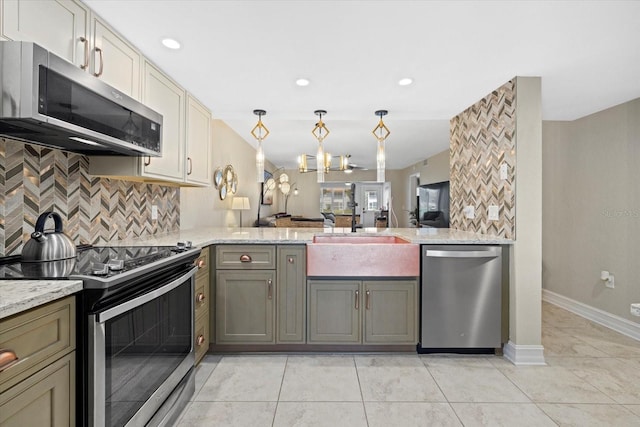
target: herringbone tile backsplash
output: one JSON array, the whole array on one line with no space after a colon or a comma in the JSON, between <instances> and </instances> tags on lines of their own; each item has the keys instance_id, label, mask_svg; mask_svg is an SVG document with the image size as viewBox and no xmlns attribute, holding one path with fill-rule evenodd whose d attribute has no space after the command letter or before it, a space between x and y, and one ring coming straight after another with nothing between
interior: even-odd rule
<instances>
[{"instance_id":1,"label":"herringbone tile backsplash","mask_svg":"<svg viewBox=\"0 0 640 427\"><path fill-rule=\"evenodd\" d=\"M0 138L0 256L20 254L24 243L28 240L39 214L51 210L60 214L64 222L64 231L76 243L104 244L109 241L156 234L179 230L180 210L180 189L174 187L93 177L88 174L89 159L85 156ZM151 205L158 205L158 220L151 221Z\"/></svg>"},{"instance_id":2,"label":"herringbone tile backsplash","mask_svg":"<svg viewBox=\"0 0 640 427\"><path fill-rule=\"evenodd\" d=\"M516 123L516 81L514 78L450 120L450 172L451 228L488 234L510 239L515 239L515 183L516 147L515 135ZM499 221L488 221L488 205L497 205L499 209ZM475 206L475 219L469 219L462 213L465 206ZM507 180L500 179L500 165L507 165Z\"/></svg>"}]
</instances>

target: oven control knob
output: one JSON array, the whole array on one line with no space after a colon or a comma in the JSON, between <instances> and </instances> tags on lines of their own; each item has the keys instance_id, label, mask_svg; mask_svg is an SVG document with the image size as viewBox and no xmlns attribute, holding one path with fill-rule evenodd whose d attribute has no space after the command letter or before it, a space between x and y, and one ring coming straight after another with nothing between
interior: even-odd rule
<instances>
[{"instance_id":1,"label":"oven control knob","mask_svg":"<svg viewBox=\"0 0 640 427\"><path fill-rule=\"evenodd\" d=\"M101 276L105 276L109 274L109 265L107 264L97 263L93 263L91 267L91 273L92 275Z\"/></svg>"},{"instance_id":2,"label":"oven control knob","mask_svg":"<svg viewBox=\"0 0 640 427\"><path fill-rule=\"evenodd\" d=\"M115 260L110 260L108 263L108 268L113 271L120 271L124 269L124 260L114 259Z\"/></svg>"},{"instance_id":3,"label":"oven control knob","mask_svg":"<svg viewBox=\"0 0 640 427\"><path fill-rule=\"evenodd\" d=\"M185 248L187 249L191 249L193 246L192 241L186 241Z\"/></svg>"}]
</instances>

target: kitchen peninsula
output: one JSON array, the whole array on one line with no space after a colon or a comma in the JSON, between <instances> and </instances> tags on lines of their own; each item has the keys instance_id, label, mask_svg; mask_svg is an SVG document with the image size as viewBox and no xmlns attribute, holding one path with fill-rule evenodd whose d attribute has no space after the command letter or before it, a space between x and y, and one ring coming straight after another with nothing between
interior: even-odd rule
<instances>
[{"instance_id":1,"label":"kitchen peninsula","mask_svg":"<svg viewBox=\"0 0 640 427\"><path fill-rule=\"evenodd\" d=\"M328 228L324 229L302 228L222 228L213 227L209 228L184 230L156 236L114 241L108 244L114 246L172 246L178 241L191 241L194 246L204 247L212 245L233 244L252 244L305 245L312 242L314 236L319 234L326 235L332 234L351 235L349 228ZM16 284L25 285L26 281L0 281L1 298L0 303L0 319L65 296L81 289L78 281L29 280L28 286L20 288L20 292L10 292L16 288ZM360 230L356 235L384 235L401 237L415 244L477 244L512 245L511 240L483 234L450 229L422 228L403 228L379 230L372 228Z\"/></svg>"}]
</instances>

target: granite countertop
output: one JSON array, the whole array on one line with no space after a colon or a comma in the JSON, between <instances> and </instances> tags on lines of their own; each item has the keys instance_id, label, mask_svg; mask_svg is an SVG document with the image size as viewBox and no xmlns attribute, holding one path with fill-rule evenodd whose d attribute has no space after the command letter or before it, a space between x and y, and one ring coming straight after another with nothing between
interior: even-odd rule
<instances>
[{"instance_id":1,"label":"granite countertop","mask_svg":"<svg viewBox=\"0 0 640 427\"><path fill-rule=\"evenodd\" d=\"M0 280L0 319L4 318L23 311L27 310L81 291L83 287L81 280Z\"/></svg>"},{"instance_id":2,"label":"granite countertop","mask_svg":"<svg viewBox=\"0 0 640 427\"><path fill-rule=\"evenodd\" d=\"M306 244L312 242L314 235L323 234L351 235L350 228L215 228L211 227L186 230L155 236L115 241L107 243L114 246L170 246L179 241L191 241L193 245L202 247L214 244ZM83 282L76 280L0 280L0 319L80 291ZM375 228L366 228L358 230L357 235L390 235L404 238L415 244L513 244L512 240L470 232L451 229L425 228L399 228L379 230Z\"/></svg>"},{"instance_id":3,"label":"granite countertop","mask_svg":"<svg viewBox=\"0 0 640 427\"><path fill-rule=\"evenodd\" d=\"M352 234L349 228L277 228L273 227L253 228L211 228L192 229L155 236L115 241L108 243L115 246L140 245L173 245L179 241L190 241L196 246L205 246L215 244L304 244L311 243L315 234ZM428 228L400 228L386 229L366 228L358 230L357 235L390 235L404 238L413 243L424 244L513 244L513 240L471 232L450 229Z\"/></svg>"}]
</instances>

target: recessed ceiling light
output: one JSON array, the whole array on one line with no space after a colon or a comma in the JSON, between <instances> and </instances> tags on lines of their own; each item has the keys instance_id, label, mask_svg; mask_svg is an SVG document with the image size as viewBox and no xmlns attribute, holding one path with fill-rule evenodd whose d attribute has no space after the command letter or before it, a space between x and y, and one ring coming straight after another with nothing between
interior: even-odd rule
<instances>
[{"instance_id":1,"label":"recessed ceiling light","mask_svg":"<svg viewBox=\"0 0 640 427\"><path fill-rule=\"evenodd\" d=\"M174 49L175 50L180 48L181 46L181 44L177 41L175 39L169 38L165 38L162 40L162 44L166 47L170 49Z\"/></svg>"},{"instance_id":2,"label":"recessed ceiling light","mask_svg":"<svg viewBox=\"0 0 640 427\"><path fill-rule=\"evenodd\" d=\"M398 83L401 86L407 86L412 84L413 83L413 79L411 78L403 78L399 80Z\"/></svg>"},{"instance_id":3,"label":"recessed ceiling light","mask_svg":"<svg viewBox=\"0 0 640 427\"><path fill-rule=\"evenodd\" d=\"M310 83L311 82L307 79L303 78L298 78L295 83L299 86L308 86Z\"/></svg>"}]
</instances>

